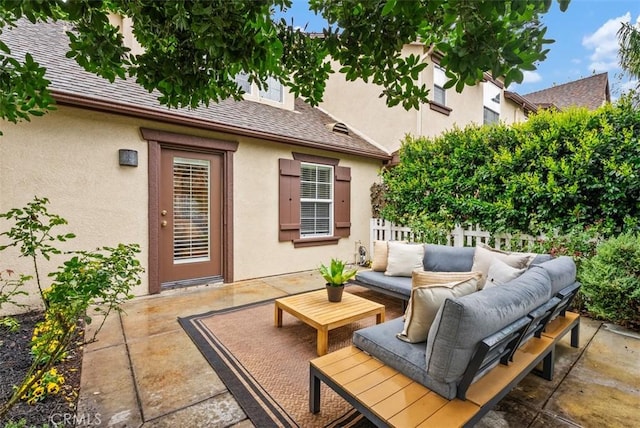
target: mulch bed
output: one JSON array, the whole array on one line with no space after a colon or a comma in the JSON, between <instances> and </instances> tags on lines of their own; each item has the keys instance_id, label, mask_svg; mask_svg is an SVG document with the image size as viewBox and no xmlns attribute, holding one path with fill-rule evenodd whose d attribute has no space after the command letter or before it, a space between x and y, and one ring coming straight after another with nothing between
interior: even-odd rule
<instances>
[{"instance_id":1,"label":"mulch bed","mask_svg":"<svg viewBox=\"0 0 640 428\"><path fill-rule=\"evenodd\" d=\"M23 401L19 401L0 422L0 427L5 427L8 422L17 422L24 418L28 427L41 427L46 424L50 427L57 426L73 427L74 423L77 402L80 385L80 381L82 358L82 347L78 347L70 352L65 360L55 365L58 372L64 376L65 382L59 395L49 396L33 405L29 405ZM30 351L30 343L35 324L43 319L43 312L32 312L15 316L20 323L20 329L16 332L9 332L5 329L0 328L0 405L6 403L13 393L13 386L21 383L32 362Z\"/></svg>"}]
</instances>

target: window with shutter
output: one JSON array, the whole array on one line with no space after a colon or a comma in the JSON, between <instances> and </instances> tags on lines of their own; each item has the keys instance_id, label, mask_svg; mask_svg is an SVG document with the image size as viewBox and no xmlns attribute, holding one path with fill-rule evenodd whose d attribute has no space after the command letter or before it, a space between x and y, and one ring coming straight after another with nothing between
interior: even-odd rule
<instances>
[{"instance_id":1,"label":"window with shutter","mask_svg":"<svg viewBox=\"0 0 640 428\"><path fill-rule=\"evenodd\" d=\"M280 220L279 241L292 241L296 247L337 243L340 237L350 236L350 168L338 166L339 160L295 153L294 160L280 159L280 194L279 199Z\"/></svg>"}]
</instances>

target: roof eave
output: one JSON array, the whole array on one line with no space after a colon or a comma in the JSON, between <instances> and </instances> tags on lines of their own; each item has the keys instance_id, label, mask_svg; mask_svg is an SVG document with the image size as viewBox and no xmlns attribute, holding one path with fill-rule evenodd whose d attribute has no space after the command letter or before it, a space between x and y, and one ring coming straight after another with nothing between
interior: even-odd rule
<instances>
[{"instance_id":1,"label":"roof eave","mask_svg":"<svg viewBox=\"0 0 640 428\"><path fill-rule=\"evenodd\" d=\"M334 152L387 161L391 159L391 155L373 153L371 152L343 147L328 147L324 143L310 141L289 136L280 135L232 126L216 122L199 119L175 113L147 108L124 103L111 102L58 90L52 90L51 92L57 104L67 106L146 119L156 120L161 122L186 126L212 131L223 132L275 142L282 143Z\"/></svg>"},{"instance_id":2,"label":"roof eave","mask_svg":"<svg viewBox=\"0 0 640 428\"><path fill-rule=\"evenodd\" d=\"M504 93L505 97L511 100L518 105L522 106L523 110L528 113L533 111L533 113L537 112L538 108L535 104L519 94L515 92L505 90Z\"/></svg>"}]
</instances>

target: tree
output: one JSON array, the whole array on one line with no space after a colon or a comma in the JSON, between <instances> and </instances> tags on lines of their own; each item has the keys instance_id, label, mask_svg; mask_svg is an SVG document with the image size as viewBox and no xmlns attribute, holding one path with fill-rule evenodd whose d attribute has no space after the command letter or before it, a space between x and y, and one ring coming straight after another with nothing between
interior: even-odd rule
<instances>
[{"instance_id":1,"label":"tree","mask_svg":"<svg viewBox=\"0 0 640 428\"><path fill-rule=\"evenodd\" d=\"M635 78L640 78L640 27L632 25L628 23L623 23L619 31L618 30L619 54L620 64L622 68Z\"/></svg>"},{"instance_id":2,"label":"tree","mask_svg":"<svg viewBox=\"0 0 640 428\"><path fill-rule=\"evenodd\" d=\"M505 79L505 84L522 81L524 70L535 70L535 62L544 60L548 51L545 46L553 41L545 38L546 29L538 18L549 10L552 0L400 0L309 0L310 10L325 17L327 24L321 35L309 34L275 15L291 6L291 0L231 0L227 1L195 0L48 0L36 1L0 0L0 31L24 18L32 22L62 20L70 23L74 30L67 33L70 41L67 57L73 58L85 69L109 80L133 78L148 91L158 90L159 102L171 107L193 107L231 97L240 99L242 94L234 79L238 73L247 73L250 81L263 88L269 76L273 76L312 105L317 105L322 99L326 81L332 71L330 60L336 61L348 80L360 79L378 84L389 106L401 104L408 110L428 101L428 89L417 80L418 73L428 65L417 56L401 56L402 45L418 40L442 54L441 63L450 79L446 86L461 90L482 80L484 71ZM23 58L12 58L10 47L0 41L0 117L11 122L28 119L53 108L54 101L49 91L44 68L28 54ZM123 37L107 18L111 12L132 18L135 37L145 52L135 56L123 43ZM557 0L564 11L570 0Z\"/></svg>"}]
</instances>

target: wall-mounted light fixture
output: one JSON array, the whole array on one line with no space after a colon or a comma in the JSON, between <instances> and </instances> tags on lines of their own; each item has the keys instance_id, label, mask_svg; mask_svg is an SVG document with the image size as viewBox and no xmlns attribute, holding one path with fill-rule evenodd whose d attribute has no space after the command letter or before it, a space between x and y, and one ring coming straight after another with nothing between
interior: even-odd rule
<instances>
[{"instance_id":1,"label":"wall-mounted light fixture","mask_svg":"<svg viewBox=\"0 0 640 428\"><path fill-rule=\"evenodd\" d=\"M138 153L136 150L124 149L119 149L119 166L127 166L138 167Z\"/></svg>"}]
</instances>

